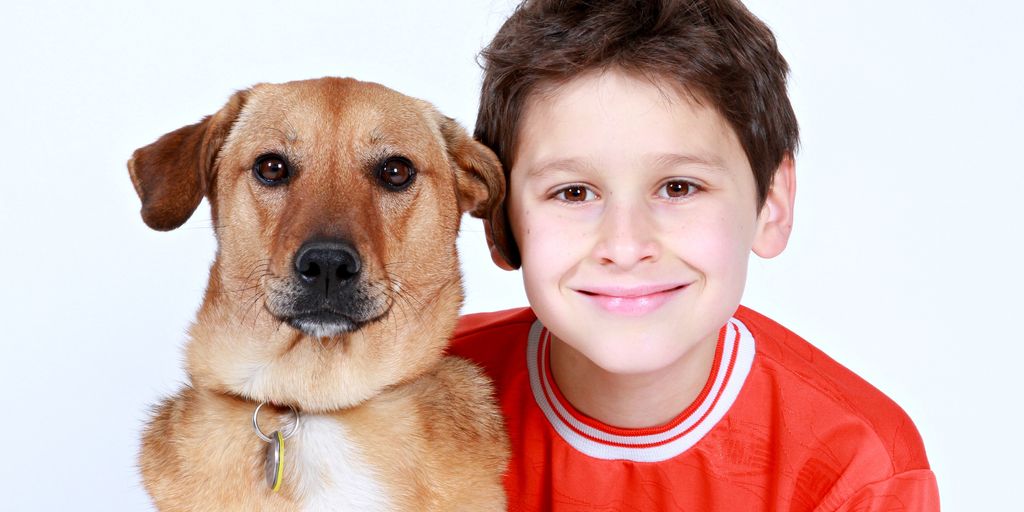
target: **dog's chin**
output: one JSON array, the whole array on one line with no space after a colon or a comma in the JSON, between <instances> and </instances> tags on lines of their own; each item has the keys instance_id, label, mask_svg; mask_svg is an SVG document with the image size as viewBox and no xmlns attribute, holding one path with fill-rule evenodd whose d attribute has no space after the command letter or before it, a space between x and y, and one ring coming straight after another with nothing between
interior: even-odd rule
<instances>
[{"instance_id":1,"label":"dog's chin","mask_svg":"<svg viewBox=\"0 0 1024 512\"><path fill-rule=\"evenodd\" d=\"M286 322L292 327L311 337L320 338L329 338L357 330L361 327L362 323L354 321L344 316L328 312L320 312L287 318Z\"/></svg>"}]
</instances>

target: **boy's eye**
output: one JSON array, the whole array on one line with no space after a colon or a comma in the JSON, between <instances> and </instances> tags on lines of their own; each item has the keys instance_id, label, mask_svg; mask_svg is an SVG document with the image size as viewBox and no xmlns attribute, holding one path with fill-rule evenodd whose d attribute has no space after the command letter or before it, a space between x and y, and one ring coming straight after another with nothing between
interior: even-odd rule
<instances>
[{"instance_id":1,"label":"boy's eye","mask_svg":"<svg viewBox=\"0 0 1024 512\"><path fill-rule=\"evenodd\" d=\"M660 189L659 194L661 197L672 198L682 198L693 194L698 191L698 187L694 184L686 181L677 180L668 182Z\"/></svg>"},{"instance_id":2,"label":"boy's eye","mask_svg":"<svg viewBox=\"0 0 1024 512\"><path fill-rule=\"evenodd\" d=\"M585 186L581 185L571 185L557 191L556 197L564 201L571 202L583 202L593 200L595 196L591 190Z\"/></svg>"}]
</instances>

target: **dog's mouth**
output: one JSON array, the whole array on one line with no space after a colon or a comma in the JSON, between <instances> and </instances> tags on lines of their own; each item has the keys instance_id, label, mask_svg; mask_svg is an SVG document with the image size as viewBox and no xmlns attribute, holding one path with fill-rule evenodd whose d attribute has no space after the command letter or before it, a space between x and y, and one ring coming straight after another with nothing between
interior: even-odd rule
<instances>
[{"instance_id":1,"label":"dog's mouth","mask_svg":"<svg viewBox=\"0 0 1024 512\"><path fill-rule=\"evenodd\" d=\"M303 313L282 318L290 326L312 337L325 338L331 337L357 330L367 322L354 319L347 315L327 309Z\"/></svg>"},{"instance_id":2,"label":"dog's mouth","mask_svg":"<svg viewBox=\"0 0 1024 512\"><path fill-rule=\"evenodd\" d=\"M355 331L386 316L391 308L385 293L368 293L361 287L357 287L347 293L331 297L326 297L310 293L305 293L293 286L278 287L270 285L264 307L274 318L311 337L322 338L330 338Z\"/></svg>"}]
</instances>

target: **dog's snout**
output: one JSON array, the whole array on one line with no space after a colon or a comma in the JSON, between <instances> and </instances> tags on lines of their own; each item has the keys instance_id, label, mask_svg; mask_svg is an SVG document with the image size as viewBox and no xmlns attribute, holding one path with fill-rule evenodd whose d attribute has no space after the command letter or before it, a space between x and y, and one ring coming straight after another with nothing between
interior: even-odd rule
<instances>
[{"instance_id":1,"label":"dog's snout","mask_svg":"<svg viewBox=\"0 0 1024 512\"><path fill-rule=\"evenodd\" d=\"M308 242L301 247L295 256L295 270L302 282L314 287L323 287L329 289L346 284L359 274L361 267L361 261L358 253L351 243L339 240L332 241L320 241Z\"/></svg>"}]
</instances>

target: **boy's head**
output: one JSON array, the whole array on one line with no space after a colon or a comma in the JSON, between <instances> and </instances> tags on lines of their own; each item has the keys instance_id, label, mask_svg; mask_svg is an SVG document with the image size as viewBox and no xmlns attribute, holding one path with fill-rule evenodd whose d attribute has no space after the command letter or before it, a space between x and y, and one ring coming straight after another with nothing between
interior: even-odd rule
<instances>
[{"instance_id":1,"label":"boy's head","mask_svg":"<svg viewBox=\"0 0 1024 512\"><path fill-rule=\"evenodd\" d=\"M505 168L508 185L504 211L492 213L487 229L496 263L522 267L527 296L540 321L553 333L552 368L560 368L555 349L576 369L591 365L613 374L694 374L709 367L719 329L735 311L742 294L750 251L769 258L784 249L791 226L794 185L792 157L798 130L785 90L786 67L769 30L738 3L724 0L603 1L527 0L512 16L485 51L486 69L476 135L496 152Z\"/></svg>"},{"instance_id":2,"label":"boy's head","mask_svg":"<svg viewBox=\"0 0 1024 512\"><path fill-rule=\"evenodd\" d=\"M482 54L485 70L475 136L497 153L506 173L506 181L515 167L516 150L521 131L520 122L531 99L549 94L568 82L588 72L613 69L653 82L670 91L681 91L699 103L717 111L736 134L754 174L758 210L763 205L777 168L786 156L794 153L798 140L797 122L786 92L787 65L770 30L737 0L525 0L505 23ZM515 269L520 265L519 248L504 210L498 210L487 220L488 232L496 262Z\"/></svg>"}]
</instances>

